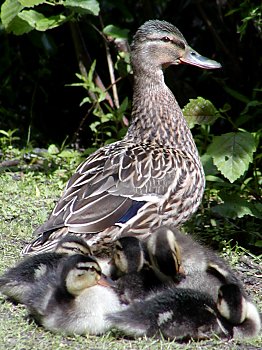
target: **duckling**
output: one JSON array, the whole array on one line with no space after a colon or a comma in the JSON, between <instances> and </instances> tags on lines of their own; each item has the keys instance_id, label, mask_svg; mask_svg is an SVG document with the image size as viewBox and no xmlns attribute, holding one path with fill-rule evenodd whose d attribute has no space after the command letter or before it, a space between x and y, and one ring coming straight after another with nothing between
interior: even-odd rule
<instances>
[{"instance_id":1,"label":"duckling","mask_svg":"<svg viewBox=\"0 0 262 350\"><path fill-rule=\"evenodd\" d=\"M9 297L12 301L16 302L23 303L24 298L31 289L36 281L40 279L44 275L57 268L60 263L69 255L80 253L90 255L91 251L89 247L84 240L74 235L67 235L58 242L54 252L49 252L31 256L26 258L20 262L14 267L6 271L2 277L0 277L0 292Z\"/></svg>"},{"instance_id":2,"label":"duckling","mask_svg":"<svg viewBox=\"0 0 262 350\"><path fill-rule=\"evenodd\" d=\"M158 229L154 231L149 237L147 241L147 245L148 257L152 267L157 277L163 282L167 282L171 281L178 282L184 277L184 270L182 264L181 251L180 246L177 241L176 236L173 232L166 227L163 226Z\"/></svg>"},{"instance_id":3,"label":"duckling","mask_svg":"<svg viewBox=\"0 0 262 350\"><path fill-rule=\"evenodd\" d=\"M146 336L150 337L154 336L158 337L161 335L169 339L174 339L183 340L192 338L197 339L206 338L214 332L222 337L226 337L230 336L230 329L227 331L227 323L225 327L217 314L216 304L213 299L209 294L190 289L186 289L168 288L145 299L134 303L130 305L124 310L108 315L109 321L118 329L130 336Z\"/></svg>"},{"instance_id":4,"label":"duckling","mask_svg":"<svg viewBox=\"0 0 262 350\"><path fill-rule=\"evenodd\" d=\"M229 323L233 325L233 337L235 338L254 337L258 335L261 329L261 319L258 311L256 307L248 298L244 296L242 291L238 285L234 284L227 284L220 287L218 295L217 304L217 308L220 313Z\"/></svg>"},{"instance_id":5,"label":"duckling","mask_svg":"<svg viewBox=\"0 0 262 350\"><path fill-rule=\"evenodd\" d=\"M106 319L105 314L112 313L121 310L121 305L116 294L110 286L108 279L102 273L99 265L93 257L81 255L77 254L66 258L57 270L53 270L51 274L45 275L33 285L33 287L26 297L25 303L34 319L47 329L53 332L62 332L68 334L102 334L111 327L111 323Z\"/></svg>"},{"instance_id":6,"label":"duckling","mask_svg":"<svg viewBox=\"0 0 262 350\"><path fill-rule=\"evenodd\" d=\"M116 280L116 288L122 303L128 304L136 300L139 300L144 298L154 289L160 286L161 283L149 266L145 256L145 252L141 242L138 238L129 236L118 239L115 244L113 251L112 262L113 268L111 277Z\"/></svg>"},{"instance_id":7,"label":"duckling","mask_svg":"<svg viewBox=\"0 0 262 350\"><path fill-rule=\"evenodd\" d=\"M162 226L153 232L147 241L147 246L152 267L159 277L163 282L167 280L174 282L177 288L190 288L208 293L216 300L220 286L230 283L238 284L244 294L244 289L241 283L227 263L212 250L200 244L190 236L182 233L176 228L170 228L166 226ZM168 265L166 269L163 268L164 264ZM156 256L158 262L156 265Z\"/></svg>"},{"instance_id":8,"label":"duckling","mask_svg":"<svg viewBox=\"0 0 262 350\"><path fill-rule=\"evenodd\" d=\"M145 263L145 258L143 248L141 243L139 239L135 237L131 236L127 236L119 239L116 241L114 246L112 260L115 270L115 274L119 277L124 275L128 273L135 273L141 271Z\"/></svg>"},{"instance_id":9,"label":"duckling","mask_svg":"<svg viewBox=\"0 0 262 350\"><path fill-rule=\"evenodd\" d=\"M234 336L243 337L256 335L261 327L261 323L259 313L256 307L248 297L241 282L227 263L213 251L206 247L201 245L191 237L183 234L177 229L163 226L154 231L147 245L149 250L157 249L156 245L159 246L159 241L167 242L168 245L167 252L176 250L179 245L181 257L180 262L186 277L175 284L176 288L189 288L207 293L216 301L218 295L223 295L222 302L218 300L218 309L223 317L231 324L235 324L234 331ZM164 255L164 250L160 250L157 254L159 260L165 261L168 259ZM245 316L245 320L241 322L237 320L237 315L242 312ZM154 270L158 269L154 265L155 258L151 260ZM173 274L176 275L176 265L175 265ZM168 260L172 262L172 255ZM173 273L171 269L170 275Z\"/></svg>"}]
</instances>

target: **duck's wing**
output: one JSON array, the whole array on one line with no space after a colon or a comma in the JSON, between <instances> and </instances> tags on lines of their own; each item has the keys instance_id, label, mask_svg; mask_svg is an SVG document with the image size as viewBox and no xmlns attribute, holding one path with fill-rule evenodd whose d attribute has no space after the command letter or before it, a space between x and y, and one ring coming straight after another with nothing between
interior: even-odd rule
<instances>
[{"instance_id":1,"label":"duck's wing","mask_svg":"<svg viewBox=\"0 0 262 350\"><path fill-rule=\"evenodd\" d=\"M194 160L190 160L187 155L180 151L144 144L136 145L120 141L100 149L90 156L76 171L69 181L64 192L47 221L34 232L39 236L36 240L23 249L23 254L31 254L30 250L57 239L68 232L80 234L87 240L96 233L106 233L109 237L114 229L125 229L130 232L134 229L136 234L144 234L148 231L149 227L159 216L157 211L161 201L166 203L168 196L178 190L179 197L184 184L190 180L190 174L186 174L184 168L188 168L188 162L194 163Z\"/></svg>"},{"instance_id":2,"label":"duck's wing","mask_svg":"<svg viewBox=\"0 0 262 350\"><path fill-rule=\"evenodd\" d=\"M70 179L62 196L55 207L49 219L35 231L39 234L49 232L65 226L69 228L71 232L84 233L95 233L103 231L111 226L124 224L139 213L147 203L157 203L165 196L171 184L175 181L179 181L179 172L183 170L179 163L183 162L183 154L176 154L175 158L173 151L164 150L160 152L159 148L146 145L136 146L119 142L100 149L92 155L81 165Z\"/></svg>"}]
</instances>

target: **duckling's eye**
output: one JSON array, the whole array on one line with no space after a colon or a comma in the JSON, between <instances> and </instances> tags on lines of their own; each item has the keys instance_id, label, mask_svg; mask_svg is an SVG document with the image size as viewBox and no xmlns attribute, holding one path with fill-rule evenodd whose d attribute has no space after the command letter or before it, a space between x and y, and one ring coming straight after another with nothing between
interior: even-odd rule
<instances>
[{"instance_id":1,"label":"duckling's eye","mask_svg":"<svg viewBox=\"0 0 262 350\"><path fill-rule=\"evenodd\" d=\"M167 36L164 37L163 36L161 40L164 42L170 42L173 40Z\"/></svg>"},{"instance_id":2,"label":"duckling's eye","mask_svg":"<svg viewBox=\"0 0 262 350\"><path fill-rule=\"evenodd\" d=\"M89 271L93 273L96 272L96 268L94 267L89 267Z\"/></svg>"}]
</instances>

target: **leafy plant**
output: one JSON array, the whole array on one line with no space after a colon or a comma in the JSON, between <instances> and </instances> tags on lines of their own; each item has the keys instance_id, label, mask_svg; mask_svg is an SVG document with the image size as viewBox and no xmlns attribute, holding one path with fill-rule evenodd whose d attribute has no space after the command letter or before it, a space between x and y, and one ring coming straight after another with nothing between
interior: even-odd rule
<instances>
[{"instance_id":1,"label":"leafy plant","mask_svg":"<svg viewBox=\"0 0 262 350\"><path fill-rule=\"evenodd\" d=\"M16 141L20 139L20 137L16 136L13 135L16 133L17 133L18 129L16 129L12 130L4 131L6 130L0 130L0 140L1 148L4 149L8 147L12 147L14 141Z\"/></svg>"},{"instance_id":2,"label":"leafy plant","mask_svg":"<svg viewBox=\"0 0 262 350\"><path fill-rule=\"evenodd\" d=\"M81 101L80 106L84 105L86 103L92 104L91 105L86 116L86 117L92 113L93 115L97 117L96 120L89 124L89 126L95 136L95 139L92 146L98 147L103 144L107 144L118 140L123 137L126 131L126 125L124 125L125 118L125 114L127 110L128 106L128 98L125 98L121 105L117 108L111 108L106 102L105 104L107 91L103 90L94 83L94 74L96 63L96 61L94 61L88 73L87 77L77 73L76 76L81 82L77 83L73 83L68 86L76 86L83 87L86 91L91 92L94 97L91 99L88 95Z\"/></svg>"},{"instance_id":3,"label":"leafy plant","mask_svg":"<svg viewBox=\"0 0 262 350\"><path fill-rule=\"evenodd\" d=\"M21 35L29 32L33 30L44 31L55 28L71 20L75 15L80 14L80 15L89 14L97 16L99 12L99 3L95 0L51 0L47 1L43 0L6 0L1 7L1 20L4 27L8 32L11 32L17 35ZM56 7L58 10L58 14L49 16L44 14L52 7Z\"/></svg>"}]
</instances>

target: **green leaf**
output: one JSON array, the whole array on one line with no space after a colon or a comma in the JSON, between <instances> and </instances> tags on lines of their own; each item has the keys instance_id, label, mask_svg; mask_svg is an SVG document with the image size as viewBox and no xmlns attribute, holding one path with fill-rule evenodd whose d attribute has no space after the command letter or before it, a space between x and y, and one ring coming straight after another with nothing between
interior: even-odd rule
<instances>
[{"instance_id":1,"label":"green leaf","mask_svg":"<svg viewBox=\"0 0 262 350\"><path fill-rule=\"evenodd\" d=\"M67 21L67 17L61 14L53 16L47 17L49 18L46 17L42 14L34 10L24 10L18 14L19 18L23 19L25 21L32 27L39 31L44 31L57 27Z\"/></svg>"},{"instance_id":2,"label":"green leaf","mask_svg":"<svg viewBox=\"0 0 262 350\"><path fill-rule=\"evenodd\" d=\"M1 7L1 19L2 23L7 30L7 28L8 26L17 15L23 8L23 6L16 0L6 0Z\"/></svg>"},{"instance_id":3,"label":"green leaf","mask_svg":"<svg viewBox=\"0 0 262 350\"><path fill-rule=\"evenodd\" d=\"M59 153L59 150L57 146L53 144L51 144L48 148L48 153L52 155L55 155Z\"/></svg>"},{"instance_id":4,"label":"green leaf","mask_svg":"<svg viewBox=\"0 0 262 350\"><path fill-rule=\"evenodd\" d=\"M219 114L216 109L212 102L201 97L197 97L197 99L190 99L188 104L183 108L183 113L186 120L190 128L191 128L196 124L212 124L219 116Z\"/></svg>"},{"instance_id":5,"label":"green leaf","mask_svg":"<svg viewBox=\"0 0 262 350\"><path fill-rule=\"evenodd\" d=\"M103 33L113 38L123 39L127 39L128 37L129 30L127 29L122 29L116 26L112 25L108 25L103 29Z\"/></svg>"},{"instance_id":6,"label":"green leaf","mask_svg":"<svg viewBox=\"0 0 262 350\"><path fill-rule=\"evenodd\" d=\"M249 164L253 159L253 154L256 149L255 139L251 133L245 132L232 132L219 136L215 136L212 143L207 150L207 154L211 155L213 159L214 163L218 169L231 183L243 175L248 168Z\"/></svg>"},{"instance_id":7,"label":"green leaf","mask_svg":"<svg viewBox=\"0 0 262 350\"><path fill-rule=\"evenodd\" d=\"M20 3L25 7L32 7L36 6L40 4L42 4L46 2L45 0L19 0Z\"/></svg>"},{"instance_id":8,"label":"green leaf","mask_svg":"<svg viewBox=\"0 0 262 350\"><path fill-rule=\"evenodd\" d=\"M76 12L86 14L91 14L96 16L99 14L100 8L99 3L95 0L65 0L63 3L65 7L71 7Z\"/></svg>"},{"instance_id":9,"label":"green leaf","mask_svg":"<svg viewBox=\"0 0 262 350\"><path fill-rule=\"evenodd\" d=\"M29 32L33 30L34 28L27 22L18 17L15 17L13 21L9 24L8 29L7 27L8 32L11 32L16 35L21 35Z\"/></svg>"},{"instance_id":10,"label":"green leaf","mask_svg":"<svg viewBox=\"0 0 262 350\"><path fill-rule=\"evenodd\" d=\"M224 203L217 205L212 208L212 211L224 217L232 218L233 219L237 218L241 218L247 215L253 216L258 218L262 218L261 211L262 208L260 206L260 214L256 205L250 202L236 194L225 194L225 193L221 196Z\"/></svg>"}]
</instances>

